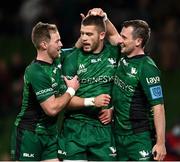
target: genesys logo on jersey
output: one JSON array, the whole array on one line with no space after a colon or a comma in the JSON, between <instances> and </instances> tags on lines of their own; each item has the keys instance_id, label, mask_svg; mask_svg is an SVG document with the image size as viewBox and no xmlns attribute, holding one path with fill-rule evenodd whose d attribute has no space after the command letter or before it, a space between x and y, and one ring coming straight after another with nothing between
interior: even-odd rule
<instances>
[{"instance_id":1,"label":"genesys logo on jersey","mask_svg":"<svg viewBox=\"0 0 180 162\"><path fill-rule=\"evenodd\" d=\"M82 73L83 73L87 72L87 68L85 68L84 64L80 64L78 69L77 72L78 75Z\"/></svg>"},{"instance_id":2,"label":"genesys logo on jersey","mask_svg":"<svg viewBox=\"0 0 180 162\"><path fill-rule=\"evenodd\" d=\"M121 88L119 89L123 89L121 90L129 92L131 93L135 91L134 90L133 86L129 85L124 82L117 76L115 76L114 83L115 84Z\"/></svg>"},{"instance_id":3,"label":"genesys logo on jersey","mask_svg":"<svg viewBox=\"0 0 180 162\"><path fill-rule=\"evenodd\" d=\"M152 77L146 78L146 81L148 84L149 85L160 83L160 77L158 76L154 76L156 77Z\"/></svg>"}]
</instances>

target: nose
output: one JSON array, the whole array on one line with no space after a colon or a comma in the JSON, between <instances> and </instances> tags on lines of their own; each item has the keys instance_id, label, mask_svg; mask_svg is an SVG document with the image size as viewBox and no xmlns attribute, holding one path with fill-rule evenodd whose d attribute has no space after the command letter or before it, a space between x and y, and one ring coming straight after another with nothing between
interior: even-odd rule
<instances>
[{"instance_id":1,"label":"nose","mask_svg":"<svg viewBox=\"0 0 180 162\"><path fill-rule=\"evenodd\" d=\"M81 40L84 41L88 40L87 39L87 38L86 34L82 34L81 36Z\"/></svg>"},{"instance_id":2,"label":"nose","mask_svg":"<svg viewBox=\"0 0 180 162\"><path fill-rule=\"evenodd\" d=\"M59 43L60 47L64 46L63 45L61 41Z\"/></svg>"}]
</instances>

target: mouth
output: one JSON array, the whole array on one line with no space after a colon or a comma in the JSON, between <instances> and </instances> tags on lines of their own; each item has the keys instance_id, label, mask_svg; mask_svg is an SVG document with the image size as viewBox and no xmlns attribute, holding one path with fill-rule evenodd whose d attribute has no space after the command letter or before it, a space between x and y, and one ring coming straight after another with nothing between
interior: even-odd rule
<instances>
[{"instance_id":1,"label":"mouth","mask_svg":"<svg viewBox=\"0 0 180 162\"><path fill-rule=\"evenodd\" d=\"M122 48L126 47L122 44L120 44L120 47Z\"/></svg>"},{"instance_id":2,"label":"mouth","mask_svg":"<svg viewBox=\"0 0 180 162\"><path fill-rule=\"evenodd\" d=\"M60 53L61 53L61 49L57 49L57 52Z\"/></svg>"},{"instance_id":3,"label":"mouth","mask_svg":"<svg viewBox=\"0 0 180 162\"><path fill-rule=\"evenodd\" d=\"M90 48L90 44L88 43L83 43L83 49L89 49Z\"/></svg>"}]
</instances>

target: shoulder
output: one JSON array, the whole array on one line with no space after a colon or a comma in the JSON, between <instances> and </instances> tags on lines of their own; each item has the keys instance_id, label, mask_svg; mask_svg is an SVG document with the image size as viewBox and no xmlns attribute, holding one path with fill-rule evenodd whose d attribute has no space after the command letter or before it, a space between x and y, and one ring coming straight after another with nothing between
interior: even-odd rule
<instances>
[{"instance_id":1,"label":"shoulder","mask_svg":"<svg viewBox=\"0 0 180 162\"><path fill-rule=\"evenodd\" d=\"M119 46L117 45L113 45L108 42L105 42L105 47L109 49L115 49L113 50L117 49L116 50L118 49L119 51Z\"/></svg>"},{"instance_id":2,"label":"shoulder","mask_svg":"<svg viewBox=\"0 0 180 162\"><path fill-rule=\"evenodd\" d=\"M158 68L153 59L146 55L142 60L142 65L145 67L152 67L158 69Z\"/></svg>"},{"instance_id":3,"label":"shoulder","mask_svg":"<svg viewBox=\"0 0 180 162\"><path fill-rule=\"evenodd\" d=\"M146 73L159 73L160 75L160 70L159 69L153 60L153 59L148 56L144 56L146 57L143 57L139 66L140 66L141 72Z\"/></svg>"},{"instance_id":4,"label":"shoulder","mask_svg":"<svg viewBox=\"0 0 180 162\"><path fill-rule=\"evenodd\" d=\"M30 79L31 78L37 78L37 79L41 77L41 76L45 74L45 73L41 65L41 64L38 63L34 61L28 66L27 67L25 71L25 77Z\"/></svg>"},{"instance_id":5,"label":"shoulder","mask_svg":"<svg viewBox=\"0 0 180 162\"><path fill-rule=\"evenodd\" d=\"M105 54L106 52L106 56L108 56L113 57L119 60L120 56L120 48L117 46L112 45L109 43L105 43L104 49L105 47L104 52Z\"/></svg>"},{"instance_id":6,"label":"shoulder","mask_svg":"<svg viewBox=\"0 0 180 162\"><path fill-rule=\"evenodd\" d=\"M63 61L72 57L76 57L76 56L80 51L80 49L75 47L71 48L62 49L61 58L62 62L65 62Z\"/></svg>"}]
</instances>

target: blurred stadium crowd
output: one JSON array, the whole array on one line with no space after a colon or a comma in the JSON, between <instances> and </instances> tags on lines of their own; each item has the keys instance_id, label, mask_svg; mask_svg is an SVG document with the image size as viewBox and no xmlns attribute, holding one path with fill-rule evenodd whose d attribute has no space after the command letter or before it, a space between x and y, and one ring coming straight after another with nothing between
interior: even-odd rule
<instances>
[{"instance_id":1,"label":"blurred stadium crowd","mask_svg":"<svg viewBox=\"0 0 180 162\"><path fill-rule=\"evenodd\" d=\"M145 20L149 23L152 30L152 35L147 51L157 63L162 71L168 74L167 76L172 73L180 71L180 57L179 53L180 49L180 0L95 0L97 1L91 0L17 0L15 1L4 1L0 6L0 42L6 40L7 44L6 46L10 48L14 46L9 43L11 39L16 40L16 38L21 39L22 41L29 41L31 47L30 36L32 27L37 21L50 22L57 24L61 35L63 44L65 48L72 47L79 35L79 29L81 19L79 13L85 13L90 9L94 7L100 7L107 12L109 18L120 32L122 21L130 19L141 19ZM16 115L19 110L21 103L23 80L23 75L25 67L31 60L26 58L23 53L19 52L22 50L12 49L12 54L7 54L3 51L4 47L0 43L0 116L2 120L0 123L0 131L3 132L0 136L1 140L8 138L7 134L10 129L7 129L9 123L12 123L13 120L5 125L3 123L9 115L11 119ZM175 152L175 158L180 159L180 143L178 143L178 151L170 150L172 154ZM8 149L9 143L5 143L0 142L0 161L1 159L1 154L4 150L5 144ZM33 58L35 55L33 50L28 52L33 54L27 58ZM179 141L180 135L180 131L176 140L178 141ZM179 75L175 77L178 81ZM170 83L165 82L165 86ZM166 103L164 108L167 108ZM171 142L172 137L169 137ZM180 125L176 123L179 128ZM174 131L168 130L172 133ZM178 84L177 82L172 84ZM171 90L167 91L167 93ZM6 148L5 152L7 152Z\"/></svg>"}]
</instances>

